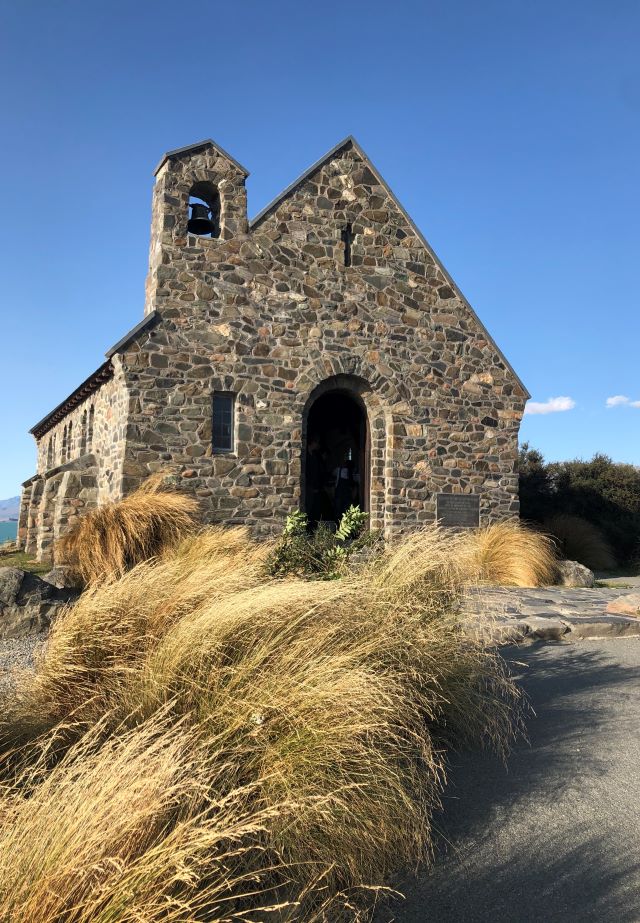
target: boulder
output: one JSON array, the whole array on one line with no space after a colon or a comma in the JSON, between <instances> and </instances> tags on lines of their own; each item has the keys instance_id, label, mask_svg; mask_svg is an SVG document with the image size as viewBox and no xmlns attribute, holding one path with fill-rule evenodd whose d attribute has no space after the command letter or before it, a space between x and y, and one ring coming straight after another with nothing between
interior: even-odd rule
<instances>
[{"instance_id":1,"label":"boulder","mask_svg":"<svg viewBox=\"0 0 640 923\"><path fill-rule=\"evenodd\" d=\"M640 617L640 592L634 592L617 598L609 602L607 606L607 612L619 615L627 615L635 617Z\"/></svg>"},{"instance_id":2,"label":"boulder","mask_svg":"<svg viewBox=\"0 0 640 923\"><path fill-rule=\"evenodd\" d=\"M42 576L43 580L60 589L69 588L77 589L77 582L69 568L61 565L56 565L48 572Z\"/></svg>"},{"instance_id":3,"label":"boulder","mask_svg":"<svg viewBox=\"0 0 640 923\"><path fill-rule=\"evenodd\" d=\"M77 598L78 592L69 588L61 589L36 575L14 567L0 567L0 639L23 637L31 633L46 630L60 609Z\"/></svg>"},{"instance_id":4,"label":"boulder","mask_svg":"<svg viewBox=\"0 0 640 923\"><path fill-rule=\"evenodd\" d=\"M560 585L568 587L581 588L593 588L595 585L595 578L594 574L590 569L576 561L564 560L559 563Z\"/></svg>"}]
</instances>

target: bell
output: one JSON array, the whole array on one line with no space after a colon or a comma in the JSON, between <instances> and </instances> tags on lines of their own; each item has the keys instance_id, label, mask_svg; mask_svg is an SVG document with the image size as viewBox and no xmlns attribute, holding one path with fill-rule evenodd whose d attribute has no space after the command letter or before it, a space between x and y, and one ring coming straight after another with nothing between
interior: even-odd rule
<instances>
[{"instance_id":1,"label":"bell","mask_svg":"<svg viewBox=\"0 0 640 923\"><path fill-rule=\"evenodd\" d=\"M211 217L211 210L207 205L199 203L190 203L191 212L191 216L188 222L187 228L189 232L200 236L215 233L215 225Z\"/></svg>"}]
</instances>

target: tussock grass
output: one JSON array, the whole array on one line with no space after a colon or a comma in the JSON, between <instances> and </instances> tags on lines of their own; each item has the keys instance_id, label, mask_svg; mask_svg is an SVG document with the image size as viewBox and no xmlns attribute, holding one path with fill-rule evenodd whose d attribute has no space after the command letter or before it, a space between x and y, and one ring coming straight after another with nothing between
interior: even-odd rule
<instances>
[{"instance_id":1,"label":"tussock grass","mask_svg":"<svg viewBox=\"0 0 640 923\"><path fill-rule=\"evenodd\" d=\"M102 743L99 725L78 742L49 773L45 754L0 796L0 849L5 859L0 877L0 906L6 923L22 923L139 921L173 923L205 918L212 923L247 918L242 911L249 908L261 918L281 904L273 889L283 872L282 863L262 842L273 816L290 817L298 807L293 801L257 808L250 788L232 790L223 796L215 795L225 765L202 750L196 736L178 725L171 726L161 716L141 727L118 733ZM239 914L229 913L232 900Z\"/></svg>"},{"instance_id":2,"label":"tussock grass","mask_svg":"<svg viewBox=\"0 0 640 923\"><path fill-rule=\"evenodd\" d=\"M102 843L90 823L86 847L79 842L79 823L68 837L60 832L60 865L75 868L69 887L78 905L95 909L94 885L107 861L109 830L126 806L128 785L136 806L139 781L159 779L158 795L140 799L141 819L127 818L126 854L118 852L119 834L114 837L115 864L123 876L108 874L100 888L104 907L120 907L120 916L35 916L36 921L67 919L156 920L154 881L162 901L164 879L175 886L184 916L168 902L175 919L266 919L266 912L243 916L247 906L238 889L253 874L260 901L285 904L272 918L302 921L356 919L397 868L415 864L431 855L431 823L446 777L446 748L480 742L504 753L520 725L521 713L517 690L497 654L463 631L458 607L470 571L467 538L432 529L403 539L351 575L334 582L265 579L263 563L270 547L253 545L242 530L207 530L115 580L93 586L57 621L34 673L23 675L0 728L6 747L17 741L29 744L18 754L30 796L15 816L0 875L0 916L19 920L7 902L33 861L40 830L50 812L53 830L64 831L66 805L85 803L103 833ZM215 815L221 851L198 852L203 822ZM12 816L25 781L9 792L1 810ZM172 845L176 836L183 845L176 849L181 872L173 872ZM45 891L56 872L50 863L42 873ZM131 780L117 760L128 752ZM122 795L106 805L123 775ZM142 880L140 898L128 882ZM84 794L65 793L72 781ZM167 767L162 760L161 739L166 741ZM173 766L178 776L162 775Z\"/></svg>"},{"instance_id":3,"label":"tussock grass","mask_svg":"<svg viewBox=\"0 0 640 923\"><path fill-rule=\"evenodd\" d=\"M565 559L574 560L594 570L605 570L614 569L617 565L612 549L602 532L593 524L584 518L569 514L559 514L545 520L544 527L551 535L555 541L559 552Z\"/></svg>"},{"instance_id":4,"label":"tussock grass","mask_svg":"<svg viewBox=\"0 0 640 923\"><path fill-rule=\"evenodd\" d=\"M517 520L505 520L468 533L466 541L469 558L470 574L475 575L479 583L503 586L536 587L554 585L558 579L558 566L553 542L545 535L528 527Z\"/></svg>"},{"instance_id":5,"label":"tussock grass","mask_svg":"<svg viewBox=\"0 0 640 923\"><path fill-rule=\"evenodd\" d=\"M77 602L58 616L51 630L46 649L39 658L35 672L25 671L6 714L5 723L9 737L31 739L65 721L66 736L78 735L106 712L121 685L126 686L149 650L157 644L171 625L195 611L206 601L213 607L223 597L258 584L262 578L262 566L271 546L250 541L248 530L242 527L226 528L212 527L190 536L158 558L140 564L119 579L114 578L88 587Z\"/></svg>"},{"instance_id":6,"label":"tussock grass","mask_svg":"<svg viewBox=\"0 0 640 923\"><path fill-rule=\"evenodd\" d=\"M153 557L178 544L181 539L196 529L198 505L195 499L168 489L166 475L156 474L147 479L140 488L121 500L105 504L85 513L72 528L56 542L54 553L56 563L70 568L70 572L83 584L89 585L121 576L137 564Z\"/></svg>"}]
</instances>

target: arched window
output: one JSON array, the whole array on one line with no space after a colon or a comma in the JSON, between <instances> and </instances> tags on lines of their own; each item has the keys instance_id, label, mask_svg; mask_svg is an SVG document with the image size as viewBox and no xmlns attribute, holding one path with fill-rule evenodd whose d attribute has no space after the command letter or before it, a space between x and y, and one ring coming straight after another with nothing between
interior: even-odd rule
<instances>
[{"instance_id":1,"label":"arched window","mask_svg":"<svg viewBox=\"0 0 640 923\"><path fill-rule=\"evenodd\" d=\"M93 446L94 418L94 405L92 404L89 409L88 419L87 440L87 451L91 453Z\"/></svg>"},{"instance_id":2,"label":"arched window","mask_svg":"<svg viewBox=\"0 0 640 923\"><path fill-rule=\"evenodd\" d=\"M219 192L216 186L209 182L203 181L194 184L190 190L189 199L189 212L187 228L189 232L202 237L215 238L220 237L220 227L221 205Z\"/></svg>"},{"instance_id":3,"label":"arched window","mask_svg":"<svg viewBox=\"0 0 640 923\"><path fill-rule=\"evenodd\" d=\"M70 421L68 427L67 455L67 458L70 459L73 454L72 431L72 421Z\"/></svg>"},{"instance_id":4,"label":"arched window","mask_svg":"<svg viewBox=\"0 0 640 923\"><path fill-rule=\"evenodd\" d=\"M46 460L46 468L49 469L52 467L52 457L53 441L53 437L50 437L48 441Z\"/></svg>"},{"instance_id":5,"label":"arched window","mask_svg":"<svg viewBox=\"0 0 640 923\"><path fill-rule=\"evenodd\" d=\"M61 463L63 464L67 461L68 449L68 436L67 425L65 425L63 431L62 446Z\"/></svg>"},{"instance_id":6,"label":"arched window","mask_svg":"<svg viewBox=\"0 0 640 923\"><path fill-rule=\"evenodd\" d=\"M86 408L82 414L81 423L81 437L80 454L83 455L86 453L87 447L87 413Z\"/></svg>"}]
</instances>

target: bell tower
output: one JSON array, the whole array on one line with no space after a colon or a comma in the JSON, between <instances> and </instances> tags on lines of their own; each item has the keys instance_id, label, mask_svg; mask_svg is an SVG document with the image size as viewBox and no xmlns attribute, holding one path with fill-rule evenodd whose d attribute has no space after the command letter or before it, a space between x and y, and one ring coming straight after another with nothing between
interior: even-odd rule
<instances>
[{"instance_id":1,"label":"bell tower","mask_svg":"<svg viewBox=\"0 0 640 923\"><path fill-rule=\"evenodd\" d=\"M206 262L208 253L223 241L247 234L247 208L245 182L249 172L212 140L205 140L195 144L167 152L154 172L156 178L153 195L149 264L145 294L145 316L161 306L163 298L167 295L167 284L186 267L185 250L189 250L191 263L194 249L200 248L202 262Z\"/></svg>"}]
</instances>

